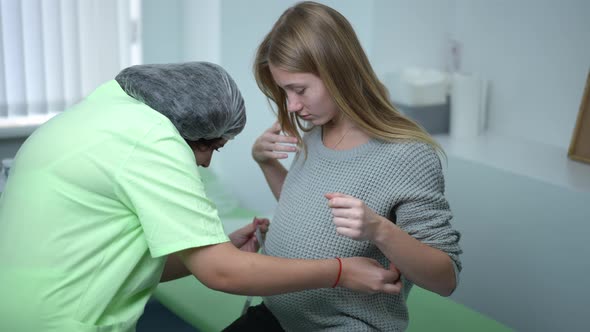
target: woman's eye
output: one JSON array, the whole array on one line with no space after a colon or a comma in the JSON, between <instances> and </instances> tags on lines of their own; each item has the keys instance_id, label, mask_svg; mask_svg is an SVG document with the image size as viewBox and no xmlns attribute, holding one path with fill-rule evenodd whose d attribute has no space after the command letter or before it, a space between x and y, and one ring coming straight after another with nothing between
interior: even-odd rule
<instances>
[{"instance_id":1,"label":"woman's eye","mask_svg":"<svg viewBox=\"0 0 590 332\"><path fill-rule=\"evenodd\" d=\"M303 95L305 91L305 87L304 89L297 90L296 93L296 94L301 95Z\"/></svg>"}]
</instances>

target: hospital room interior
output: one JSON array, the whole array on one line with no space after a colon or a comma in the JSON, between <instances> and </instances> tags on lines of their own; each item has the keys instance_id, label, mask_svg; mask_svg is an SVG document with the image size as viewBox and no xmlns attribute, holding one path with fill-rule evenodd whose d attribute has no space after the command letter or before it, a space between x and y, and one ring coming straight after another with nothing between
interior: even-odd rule
<instances>
[{"instance_id":1,"label":"hospital room interior","mask_svg":"<svg viewBox=\"0 0 590 332\"><path fill-rule=\"evenodd\" d=\"M590 229L590 0L317 0L341 12L353 26L374 69L397 109L423 126L444 149L445 194L453 214L452 226L461 233L462 269L457 289L447 298L414 286L408 298L410 331L587 331L589 314ZM251 155L252 143L276 120L272 107L257 86L252 68L256 48L280 14L296 0L39 0L33 1L1 0L0 155L2 162L2 184L9 177L11 162L23 142L43 123L67 109L126 67L137 64L207 61L221 65L233 77L245 100L247 123L243 132L216 154L209 168L200 168L208 196L215 204L227 233L249 223L254 216L272 218L277 203ZM220 331L239 316L247 297L212 291L191 276L159 285L138 324L137 331ZM293 156L280 162L288 168Z\"/></svg>"}]
</instances>

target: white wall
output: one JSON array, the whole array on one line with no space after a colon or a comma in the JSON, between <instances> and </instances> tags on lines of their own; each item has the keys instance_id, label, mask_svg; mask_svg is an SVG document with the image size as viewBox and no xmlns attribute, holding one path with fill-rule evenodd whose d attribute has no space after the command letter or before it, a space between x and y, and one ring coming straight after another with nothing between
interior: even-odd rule
<instances>
[{"instance_id":1,"label":"white wall","mask_svg":"<svg viewBox=\"0 0 590 332\"><path fill-rule=\"evenodd\" d=\"M375 0L374 9L374 16L373 33L371 37L373 45L372 63L376 71L382 78L384 73L397 70L409 66L418 66L441 69L445 68L447 43L450 37L450 31L453 6L453 0Z\"/></svg>"},{"instance_id":2,"label":"white wall","mask_svg":"<svg viewBox=\"0 0 590 332\"><path fill-rule=\"evenodd\" d=\"M486 1L456 0L456 5L453 30L455 37L463 43L465 71L478 72L492 80L489 120L490 131L568 148L579 109L583 89L590 66L590 0L554 0Z\"/></svg>"},{"instance_id":3,"label":"white wall","mask_svg":"<svg viewBox=\"0 0 590 332\"><path fill-rule=\"evenodd\" d=\"M220 64L221 60L221 2L218 0L184 0L182 23L183 39L182 52L183 61L206 61Z\"/></svg>"},{"instance_id":4,"label":"white wall","mask_svg":"<svg viewBox=\"0 0 590 332\"><path fill-rule=\"evenodd\" d=\"M464 251L461 257L464 268L461 274L461 283L452 298L519 331L588 331L588 320L590 291L587 286L590 269L590 247L588 243L590 207L590 192L582 192L572 188L552 184L451 155L448 161L448 170L446 174L447 196L454 215L453 224L462 233L461 244Z\"/></svg>"},{"instance_id":5,"label":"white wall","mask_svg":"<svg viewBox=\"0 0 590 332\"><path fill-rule=\"evenodd\" d=\"M569 145L577 115L587 74L590 69L590 0L498 0L494 1L478 0L432 0L404 1L375 0L375 15L374 56L379 74L409 65L429 66L445 70L447 43L449 38L457 39L462 45L461 69L466 72L476 73L490 80L488 123L489 131L493 133L558 146L566 149Z\"/></svg>"},{"instance_id":6,"label":"white wall","mask_svg":"<svg viewBox=\"0 0 590 332\"><path fill-rule=\"evenodd\" d=\"M165 1L155 0L142 0L142 25L143 59L144 63L162 63L179 62L183 60L184 49L183 40L184 34L182 22L182 18L184 6L183 0L169 0Z\"/></svg>"}]
</instances>

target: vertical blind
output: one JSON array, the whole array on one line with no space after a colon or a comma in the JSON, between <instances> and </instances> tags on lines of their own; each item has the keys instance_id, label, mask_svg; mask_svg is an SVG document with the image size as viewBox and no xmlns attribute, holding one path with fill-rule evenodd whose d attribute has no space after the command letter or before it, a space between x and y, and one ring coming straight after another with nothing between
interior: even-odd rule
<instances>
[{"instance_id":1,"label":"vertical blind","mask_svg":"<svg viewBox=\"0 0 590 332\"><path fill-rule=\"evenodd\" d=\"M48 118L77 102L101 84L113 78L122 68L141 63L140 20L141 0L0 0L0 128L41 118Z\"/></svg>"}]
</instances>

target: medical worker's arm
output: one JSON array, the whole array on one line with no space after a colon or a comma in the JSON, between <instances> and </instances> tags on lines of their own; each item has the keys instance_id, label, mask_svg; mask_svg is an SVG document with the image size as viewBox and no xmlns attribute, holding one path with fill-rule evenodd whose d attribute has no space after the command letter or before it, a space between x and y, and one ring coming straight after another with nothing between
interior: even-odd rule
<instances>
[{"instance_id":1,"label":"medical worker's arm","mask_svg":"<svg viewBox=\"0 0 590 332\"><path fill-rule=\"evenodd\" d=\"M252 156L262 170L266 180L272 192L277 200L279 199L281 190L287 173L287 171L278 160L288 158L287 152L293 153L298 150L293 144L297 144L297 138L281 134L281 128L277 121L273 126L265 131L255 142L252 148Z\"/></svg>"},{"instance_id":2,"label":"medical worker's arm","mask_svg":"<svg viewBox=\"0 0 590 332\"><path fill-rule=\"evenodd\" d=\"M208 287L217 290L234 294L264 296L317 288L328 288L333 286L339 274L339 264L337 259L312 260L286 259L241 251L227 241L226 243L189 249L179 252L185 264L195 277ZM385 270L377 261L362 257L342 258L342 269L338 285L355 291L367 293L375 293L382 292L392 294L400 293L401 284L398 282L399 274L394 271Z\"/></svg>"},{"instance_id":3,"label":"medical worker's arm","mask_svg":"<svg viewBox=\"0 0 590 332\"><path fill-rule=\"evenodd\" d=\"M181 258L175 253L168 255L164 269L164 270L160 279L160 282L165 282L174 280L190 275L191 273L186 267L183 262Z\"/></svg>"},{"instance_id":4,"label":"medical worker's arm","mask_svg":"<svg viewBox=\"0 0 590 332\"><path fill-rule=\"evenodd\" d=\"M259 244L255 235L256 228L260 229L263 238L268 230L269 224L269 220L265 218L257 218L255 217L252 222L233 232L229 236L231 243L237 248L243 251L250 252L257 252L259 248ZM181 278L192 274L187 268L182 260L176 253L173 254L168 255L165 267L159 282L165 282Z\"/></svg>"}]
</instances>

